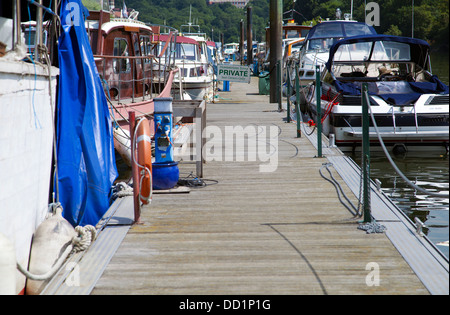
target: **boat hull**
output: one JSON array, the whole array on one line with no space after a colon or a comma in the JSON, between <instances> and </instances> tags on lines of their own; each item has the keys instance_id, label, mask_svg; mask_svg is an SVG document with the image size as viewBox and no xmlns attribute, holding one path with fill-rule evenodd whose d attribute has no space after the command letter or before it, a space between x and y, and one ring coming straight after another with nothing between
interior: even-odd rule
<instances>
[{"instance_id":1,"label":"boat hull","mask_svg":"<svg viewBox=\"0 0 450 315\"><path fill-rule=\"evenodd\" d=\"M2 91L0 95L0 123L3 128L0 138L0 181L5 184L0 191L0 230L13 244L15 249L17 262L23 266L27 266L33 233L46 216L48 212L49 198L52 173L52 161L56 91L56 76L59 71L55 68L51 68L51 81L49 86L49 75L47 67L22 62L6 61L0 60L0 84ZM25 277L17 271L17 294L23 291L25 284Z\"/></svg>"},{"instance_id":2,"label":"boat hull","mask_svg":"<svg viewBox=\"0 0 450 315\"><path fill-rule=\"evenodd\" d=\"M448 103L436 104L431 105L426 103L432 98L441 99L442 95L423 94L413 106L391 106L377 96L371 96L371 109L381 137L386 147L394 152L431 151L444 153L448 152L449 142L449 120ZM322 133L328 137L333 133L335 144L339 146L342 151L353 151L361 149L362 141L362 105L355 103L351 105L335 104L330 111L330 100L321 100ZM310 101L305 107L309 116L316 122L317 118L317 108L314 94L314 89L308 88L309 93L306 98ZM370 118L369 137L372 151L382 150L378 135Z\"/></svg>"}]
</instances>

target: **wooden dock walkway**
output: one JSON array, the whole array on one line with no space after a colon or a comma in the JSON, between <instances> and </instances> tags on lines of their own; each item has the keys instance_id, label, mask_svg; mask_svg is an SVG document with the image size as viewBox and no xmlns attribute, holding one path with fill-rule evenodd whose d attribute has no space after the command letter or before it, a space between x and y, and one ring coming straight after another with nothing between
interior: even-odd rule
<instances>
[{"instance_id":1,"label":"wooden dock walkway","mask_svg":"<svg viewBox=\"0 0 450 315\"><path fill-rule=\"evenodd\" d=\"M269 104L268 96L258 95L257 78L252 78L251 85L231 83L231 92L220 92L220 102L207 105L207 125L219 127L223 134L222 139L213 139L220 145L228 126L253 127L260 136L266 126L268 142L278 144L278 158L276 171L263 173L260 169L260 165L268 165L269 161L226 161L231 158L222 150L223 161L208 161L204 166L204 178L216 181L206 181L209 185L181 194L155 194L151 205L143 207L141 217L143 224L132 226L90 294L165 294L208 295L212 294L239 295L284 294L288 295L333 294L430 294L385 234L367 234L358 228L358 221L339 201L334 187L320 176L319 171L326 159L316 157L317 151L306 137L296 138L296 125L284 122L285 113L276 112L277 104ZM356 197L331 167L346 193L356 206ZM189 174L193 166L180 163L181 176ZM379 285L370 285L376 271L373 262L379 269Z\"/></svg>"}]
</instances>

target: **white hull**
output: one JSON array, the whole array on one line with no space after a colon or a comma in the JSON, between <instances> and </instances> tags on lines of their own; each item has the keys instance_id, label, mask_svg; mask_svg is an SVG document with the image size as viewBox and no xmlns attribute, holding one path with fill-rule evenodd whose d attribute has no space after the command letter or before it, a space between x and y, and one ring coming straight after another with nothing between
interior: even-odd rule
<instances>
[{"instance_id":1,"label":"white hull","mask_svg":"<svg viewBox=\"0 0 450 315\"><path fill-rule=\"evenodd\" d=\"M194 71L189 70L192 69L199 68L199 64L191 64L181 63L176 65L181 69L179 70L185 74L181 76L181 90L187 94L192 100L204 100L211 101L213 96L213 74L211 73L203 74L199 76L193 75ZM180 73L175 75L174 82L174 91L178 91L180 84ZM179 93L174 92L175 98L179 98ZM204 68L209 68L207 64L203 64Z\"/></svg>"},{"instance_id":2,"label":"white hull","mask_svg":"<svg viewBox=\"0 0 450 315\"><path fill-rule=\"evenodd\" d=\"M13 243L16 253L16 259L23 266L27 266L33 232L45 218L48 212L50 183L52 176L52 160L54 127L54 114L56 95L56 76L58 72L57 68L52 68L51 79L51 95L50 97L48 68L23 62L7 61L0 59L0 123L2 130L0 137L0 181L2 185L0 192L0 231ZM17 294L23 290L25 283L25 278L17 271Z\"/></svg>"},{"instance_id":3,"label":"white hull","mask_svg":"<svg viewBox=\"0 0 450 315\"><path fill-rule=\"evenodd\" d=\"M448 104L427 105L427 100L433 97L437 97L440 95L424 94L415 104L415 106L393 106L386 103L380 98L376 96L372 96L373 101L378 104L371 107L378 126L378 129L385 145L391 149L401 146L408 151L429 151L444 152L448 151L449 139L448 116ZM352 125L353 122L361 122L362 106L352 106L338 105L333 107L331 113L324 119L322 128L323 134L329 137L330 134L334 134L335 142L343 151L355 150L356 148L360 149L362 141L362 129L360 125ZM377 151L381 149L375 128L369 127L369 137L371 144L371 150ZM427 119L447 121L446 123L424 126L419 123ZM309 108L310 112L316 113L315 97L309 93L308 97L311 101ZM329 106L329 102L321 100L321 110L323 115ZM408 118L411 124L407 125L400 123ZM345 125L339 124L338 121L345 121ZM385 123L385 127L380 124L381 120Z\"/></svg>"}]
</instances>

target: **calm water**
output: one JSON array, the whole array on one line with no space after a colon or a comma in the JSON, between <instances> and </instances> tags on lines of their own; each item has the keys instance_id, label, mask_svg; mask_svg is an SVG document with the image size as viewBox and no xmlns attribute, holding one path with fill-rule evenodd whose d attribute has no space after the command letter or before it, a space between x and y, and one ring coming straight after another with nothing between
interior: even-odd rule
<instances>
[{"instance_id":1,"label":"calm water","mask_svg":"<svg viewBox=\"0 0 450 315\"><path fill-rule=\"evenodd\" d=\"M435 74L439 77L441 81L448 85L449 83L449 52L440 52L438 53L432 53L431 56L431 61L433 74Z\"/></svg>"},{"instance_id":2,"label":"calm water","mask_svg":"<svg viewBox=\"0 0 450 315\"><path fill-rule=\"evenodd\" d=\"M403 180L395 171L382 152L371 153L371 179L380 179L383 192L393 200L396 205L413 221L415 217L419 218L426 226L424 232L434 244L449 240L449 199L428 196L416 191L403 181ZM436 192L449 193L449 159L448 155L425 155L425 153L401 157L392 157L398 167L408 179L420 187L429 191ZM449 258L449 247L441 246L437 247ZM351 157L360 165L360 156Z\"/></svg>"}]
</instances>

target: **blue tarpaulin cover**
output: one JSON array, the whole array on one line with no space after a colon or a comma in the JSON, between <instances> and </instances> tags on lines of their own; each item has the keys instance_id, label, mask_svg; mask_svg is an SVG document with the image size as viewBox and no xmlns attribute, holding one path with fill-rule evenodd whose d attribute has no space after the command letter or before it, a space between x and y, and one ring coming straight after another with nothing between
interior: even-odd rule
<instances>
[{"instance_id":1,"label":"blue tarpaulin cover","mask_svg":"<svg viewBox=\"0 0 450 315\"><path fill-rule=\"evenodd\" d=\"M449 87L440 81L437 76L433 75L430 79L430 82L408 82L404 81L396 82L393 81L389 82L368 82L369 94L373 95L377 95L382 98L390 104L395 105L408 105L417 101L422 94L449 94ZM334 80L334 85L339 92L345 95L361 95L361 82L342 82L338 80Z\"/></svg>"},{"instance_id":2,"label":"blue tarpaulin cover","mask_svg":"<svg viewBox=\"0 0 450 315\"><path fill-rule=\"evenodd\" d=\"M95 225L109 208L112 185L118 174L116 169L112 128L106 99L94 60L87 33L85 29L84 17L89 13L79 0L62 0L60 16L63 30L59 40L59 61L60 69L59 92L57 111L57 151L58 169L57 184L56 188L59 192L59 200L63 207L63 216L74 226Z\"/></svg>"}]
</instances>

